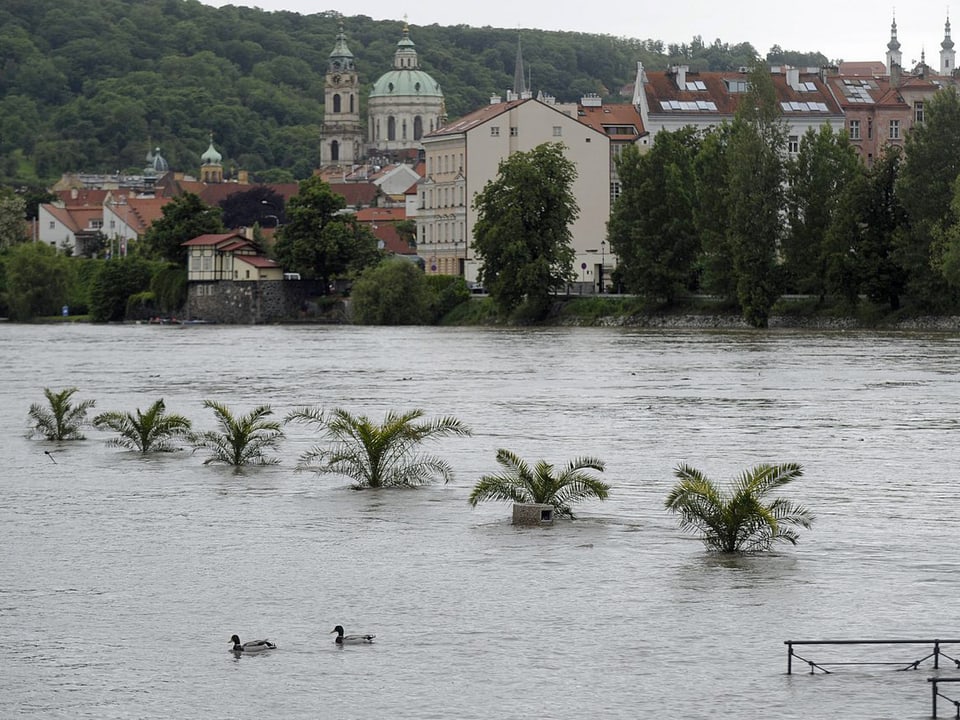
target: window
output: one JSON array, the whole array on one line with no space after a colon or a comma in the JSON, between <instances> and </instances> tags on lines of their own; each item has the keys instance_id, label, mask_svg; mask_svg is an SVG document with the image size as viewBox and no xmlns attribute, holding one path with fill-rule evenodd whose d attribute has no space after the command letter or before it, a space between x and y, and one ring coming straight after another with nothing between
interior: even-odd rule
<instances>
[{"instance_id":1,"label":"window","mask_svg":"<svg viewBox=\"0 0 960 720\"><path fill-rule=\"evenodd\" d=\"M55 230L56 225L55 221L50 221L49 224L49 229L53 230L54 228Z\"/></svg>"},{"instance_id":2,"label":"window","mask_svg":"<svg viewBox=\"0 0 960 720\"><path fill-rule=\"evenodd\" d=\"M610 197L611 205L614 204L619 197L621 192L621 185L619 181L615 181L610 183Z\"/></svg>"},{"instance_id":3,"label":"window","mask_svg":"<svg viewBox=\"0 0 960 720\"><path fill-rule=\"evenodd\" d=\"M868 118L867 131L867 138L872 140L873 132L873 122L872 118Z\"/></svg>"},{"instance_id":4,"label":"window","mask_svg":"<svg viewBox=\"0 0 960 720\"><path fill-rule=\"evenodd\" d=\"M513 126L511 127L510 128L510 135L514 137L518 136L518 127L514 126Z\"/></svg>"},{"instance_id":5,"label":"window","mask_svg":"<svg viewBox=\"0 0 960 720\"><path fill-rule=\"evenodd\" d=\"M799 153L799 139L797 135L792 135L788 137L788 153L792 155Z\"/></svg>"},{"instance_id":6,"label":"window","mask_svg":"<svg viewBox=\"0 0 960 720\"><path fill-rule=\"evenodd\" d=\"M499 137L500 133L500 129L499 126L491 126L490 129L490 133L491 137Z\"/></svg>"},{"instance_id":7,"label":"window","mask_svg":"<svg viewBox=\"0 0 960 720\"><path fill-rule=\"evenodd\" d=\"M914 116L915 122L920 123L924 122L924 104L921 100L914 103Z\"/></svg>"},{"instance_id":8,"label":"window","mask_svg":"<svg viewBox=\"0 0 960 720\"><path fill-rule=\"evenodd\" d=\"M562 127L560 126L553 126L553 135L554 137L558 137L562 136Z\"/></svg>"},{"instance_id":9,"label":"window","mask_svg":"<svg viewBox=\"0 0 960 720\"><path fill-rule=\"evenodd\" d=\"M860 129L860 120L850 120L849 127L849 135L851 140L861 140Z\"/></svg>"},{"instance_id":10,"label":"window","mask_svg":"<svg viewBox=\"0 0 960 720\"><path fill-rule=\"evenodd\" d=\"M115 220L111 219L109 225L110 229L114 229L115 227Z\"/></svg>"},{"instance_id":11,"label":"window","mask_svg":"<svg viewBox=\"0 0 960 720\"><path fill-rule=\"evenodd\" d=\"M889 138L892 140L896 139L900 139L900 119L891 119L889 122Z\"/></svg>"}]
</instances>

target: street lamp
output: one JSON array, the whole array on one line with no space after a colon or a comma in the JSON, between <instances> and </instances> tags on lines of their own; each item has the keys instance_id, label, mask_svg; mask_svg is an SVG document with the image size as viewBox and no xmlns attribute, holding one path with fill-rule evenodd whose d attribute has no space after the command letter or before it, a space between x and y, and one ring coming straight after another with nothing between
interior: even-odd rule
<instances>
[{"instance_id":1,"label":"street lamp","mask_svg":"<svg viewBox=\"0 0 960 720\"><path fill-rule=\"evenodd\" d=\"M280 224L280 220L278 216L274 214L261 215L261 217L266 219L271 218L275 219L275 228L279 228ZM263 205L271 209L276 209L274 204L263 198L260 202L262 206Z\"/></svg>"},{"instance_id":2,"label":"street lamp","mask_svg":"<svg viewBox=\"0 0 960 720\"><path fill-rule=\"evenodd\" d=\"M601 245L601 263L599 273L599 293L603 294L605 292L604 281L605 252L606 240L601 240L600 247Z\"/></svg>"}]
</instances>

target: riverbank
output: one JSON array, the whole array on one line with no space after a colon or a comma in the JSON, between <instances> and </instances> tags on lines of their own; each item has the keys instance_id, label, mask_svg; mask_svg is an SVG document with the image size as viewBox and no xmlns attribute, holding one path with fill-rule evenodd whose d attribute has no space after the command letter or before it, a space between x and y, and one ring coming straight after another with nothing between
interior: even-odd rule
<instances>
[{"instance_id":1,"label":"riverbank","mask_svg":"<svg viewBox=\"0 0 960 720\"><path fill-rule=\"evenodd\" d=\"M657 329L757 330L729 307L712 298L696 297L671 307L654 307L633 296L620 295L565 298L556 300L547 319L527 324L521 319L505 320L497 315L496 310L489 298L474 298L458 307L444 318L443 324L461 326L533 324L551 326L602 327L627 327ZM809 298L786 298L775 304L766 329L801 329L833 331L859 330L960 331L960 315L910 315L904 312L884 314L876 308L864 306L858 316L846 314L835 307L819 306Z\"/></svg>"}]
</instances>

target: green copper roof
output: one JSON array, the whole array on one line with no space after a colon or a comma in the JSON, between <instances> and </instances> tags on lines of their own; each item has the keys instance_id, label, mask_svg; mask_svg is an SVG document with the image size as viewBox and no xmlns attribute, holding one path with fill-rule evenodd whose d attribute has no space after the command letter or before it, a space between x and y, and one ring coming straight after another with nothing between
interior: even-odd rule
<instances>
[{"instance_id":1,"label":"green copper roof","mask_svg":"<svg viewBox=\"0 0 960 720\"><path fill-rule=\"evenodd\" d=\"M416 69L391 70L381 76L374 85L370 93L370 98L377 97L421 96L428 97L443 97L440 85L426 72Z\"/></svg>"}]
</instances>

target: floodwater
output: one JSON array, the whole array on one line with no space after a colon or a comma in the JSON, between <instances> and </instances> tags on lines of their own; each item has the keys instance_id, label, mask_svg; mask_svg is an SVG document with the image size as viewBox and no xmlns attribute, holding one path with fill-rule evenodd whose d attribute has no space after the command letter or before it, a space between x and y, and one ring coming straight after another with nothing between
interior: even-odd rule
<instances>
[{"instance_id":1,"label":"floodwater","mask_svg":"<svg viewBox=\"0 0 960 720\"><path fill-rule=\"evenodd\" d=\"M786 673L785 640L958 638L957 440L960 417L960 339L955 334L635 331L627 329L473 329L313 327L1 326L0 403L0 625L6 637L0 659L0 717L45 718L444 718L929 718L929 661L915 671L897 672L894 665L836 665L832 674ZM475 430L472 437L440 440L434 447L456 470L454 482L411 490L353 491L345 479L295 471L296 459L316 439L305 425L288 425L279 465L233 473L187 451L148 459L105 445L110 433L90 430L86 441L58 445L24 438L28 406L49 388L73 387L98 402L95 411L144 409L157 398L204 430L215 426L203 399L222 401L238 413L269 403L279 417L301 405L337 406L378 418L388 409L455 415ZM697 539L682 534L662 505L681 461L724 481L757 462L801 462L806 474L783 492L818 515L799 543L767 555L733 558L708 553ZM499 447L558 463L586 453L606 460L610 499L577 506L579 519L547 528L515 529L508 504L467 505L468 492L481 473L497 471L494 454ZM810 660L911 663L932 651L923 645L874 648L797 648ZM227 639L236 632L243 640L269 637L280 649L264 655L234 658ZM374 645L337 648L329 631L335 626L378 635ZM945 662L940 676L960 675ZM958 658L960 643L943 649Z\"/></svg>"}]
</instances>

